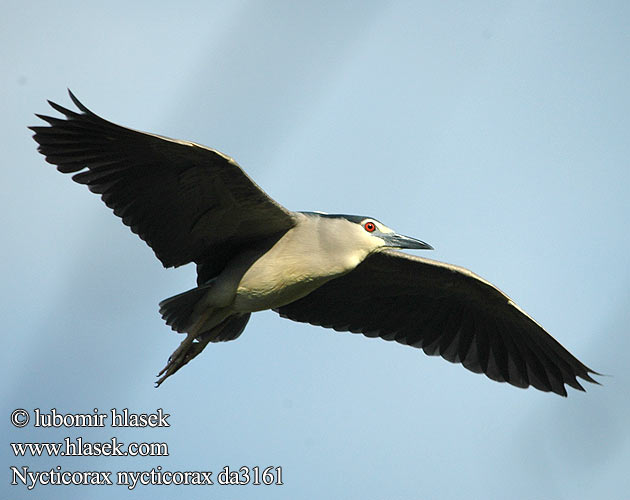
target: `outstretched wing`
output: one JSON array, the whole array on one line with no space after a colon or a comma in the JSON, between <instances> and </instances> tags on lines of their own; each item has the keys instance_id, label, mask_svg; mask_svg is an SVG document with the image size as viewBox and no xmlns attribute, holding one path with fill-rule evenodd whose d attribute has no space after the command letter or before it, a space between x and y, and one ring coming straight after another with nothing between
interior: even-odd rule
<instances>
[{"instance_id":1,"label":"outstretched wing","mask_svg":"<svg viewBox=\"0 0 630 500\"><path fill-rule=\"evenodd\" d=\"M219 152L192 142L176 140L123 127L104 120L89 110L70 91L70 97L82 113L74 112L49 101L50 105L66 118L36 115L50 125L31 127L42 154L63 173L76 173L72 180L88 186L91 191L100 194L105 204L151 247L165 267L179 266L191 262L206 266L205 273L210 275L224 266L227 258L240 248L283 233L294 225L294 215L274 201L249 178L233 159Z\"/></svg>"},{"instance_id":2,"label":"outstretched wing","mask_svg":"<svg viewBox=\"0 0 630 500\"><path fill-rule=\"evenodd\" d=\"M473 372L484 373L493 380L504 381L518 387L532 386L543 391L552 391L566 397L565 384L584 391L576 377L596 383L588 373L597 374L578 360L498 289L466 269L389 250L374 253L350 273L330 281L304 298L277 309L279 315L293 320L385 339L420 348L428 355L440 355L448 361L460 363Z\"/></svg>"}]
</instances>

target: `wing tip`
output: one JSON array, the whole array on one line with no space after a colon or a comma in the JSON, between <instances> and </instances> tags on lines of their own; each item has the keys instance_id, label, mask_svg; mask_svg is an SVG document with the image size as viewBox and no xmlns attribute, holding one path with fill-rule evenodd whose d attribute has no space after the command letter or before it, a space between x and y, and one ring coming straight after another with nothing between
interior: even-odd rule
<instances>
[{"instance_id":1,"label":"wing tip","mask_svg":"<svg viewBox=\"0 0 630 500\"><path fill-rule=\"evenodd\" d=\"M68 109L50 100L47 100L48 104L54 109L69 118L73 118L79 116L79 114L74 111Z\"/></svg>"},{"instance_id":2,"label":"wing tip","mask_svg":"<svg viewBox=\"0 0 630 500\"><path fill-rule=\"evenodd\" d=\"M591 375L602 377L607 377L611 375L609 375L600 373L595 371L588 368L587 368L585 373L579 375L580 377L581 378L593 384L597 385L602 386L602 383L601 383L592 377Z\"/></svg>"},{"instance_id":3,"label":"wing tip","mask_svg":"<svg viewBox=\"0 0 630 500\"><path fill-rule=\"evenodd\" d=\"M67 87L67 91L72 101L79 110L86 114L93 115L94 113L89 110L86 106L82 104L72 91L68 88Z\"/></svg>"},{"instance_id":4,"label":"wing tip","mask_svg":"<svg viewBox=\"0 0 630 500\"><path fill-rule=\"evenodd\" d=\"M47 102L52 108L69 118L79 117L81 114L64 107L49 99L48 98ZM71 100L78 109L84 114L92 116L95 116L93 112L91 111L83 104L80 101L69 88L67 90ZM50 119L57 120L59 119L46 116L41 114L35 113L35 116L45 121L49 121Z\"/></svg>"}]
</instances>

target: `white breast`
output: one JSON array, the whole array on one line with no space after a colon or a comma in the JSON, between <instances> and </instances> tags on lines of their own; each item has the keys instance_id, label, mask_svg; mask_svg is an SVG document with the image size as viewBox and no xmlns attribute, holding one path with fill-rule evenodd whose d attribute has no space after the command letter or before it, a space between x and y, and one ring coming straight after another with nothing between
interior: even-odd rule
<instances>
[{"instance_id":1,"label":"white breast","mask_svg":"<svg viewBox=\"0 0 630 500\"><path fill-rule=\"evenodd\" d=\"M244 274L238 286L234 307L238 311L255 311L279 307L303 297L326 282L352 270L369 254L371 248L366 248L365 241L358 241L363 236L354 228L362 228L343 219L327 219L299 214L300 219L298 225L287 233L266 253L261 256Z\"/></svg>"}]
</instances>

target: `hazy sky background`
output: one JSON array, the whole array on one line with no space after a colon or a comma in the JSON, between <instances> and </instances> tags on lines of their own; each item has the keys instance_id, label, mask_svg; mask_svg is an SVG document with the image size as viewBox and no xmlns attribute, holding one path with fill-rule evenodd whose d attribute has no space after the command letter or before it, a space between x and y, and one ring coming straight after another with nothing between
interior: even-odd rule
<instances>
[{"instance_id":1,"label":"hazy sky background","mask_svg":"<svg viewBox=\"0 0 630 500\"><path fill-rule=\"evenodd\" d=\"M354 499L626 499L630 494L630 378L628 368L630 305L630 4L626 2L177 2L4 2L0 25L2 169L0 207L3 228L0 309L4 339L1 365L4 498L172 498L176 492L165 486L36 487L10 486L9 465L40 470L124 470L219 471L225 466L282 466L284 486L180 486L176 494L193 499L333 498ZM231 155L271 195L290 209L365 214L434 245L430 257L468 267L500 287L588 366L609 375L585 394L571 390L568 398L503 385L411 348L287 321L270 312L255 314L239 340L213 346L156 391L152 380L181 339L160 321L157 302L194 285L193 267L165 271L149 249L92 194L44 162L26 126L37 124L34 112L51 114L46 98L70 106L66 86L95 112L122 125L203 143ZM169 429L15 429L8 416L16 408L75 413L127 408L136 413L162 408L171 415ZM87 441L168 442L169 457L13 458L10 441L60 441L67 436L81 436Z\"/></svg>"}]
</instances>

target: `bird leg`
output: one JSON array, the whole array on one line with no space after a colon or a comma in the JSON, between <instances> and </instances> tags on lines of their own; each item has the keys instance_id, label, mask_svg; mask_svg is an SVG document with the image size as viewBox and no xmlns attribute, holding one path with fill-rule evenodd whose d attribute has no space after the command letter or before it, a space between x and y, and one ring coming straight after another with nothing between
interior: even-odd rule
<instances>
[{"instance_id":1,"label":"bird leg","mask_svg":"<svg viewBox=\"0 0 630 500\"><path fill-rule=\"evenodd\" d=\"M207 318L203 315L193 326L186 337L171 355L165 367L156 375L160 377L155 383L156 388L160 386L166 379L172 375L202 352L212 337L208 335L201 338L197 339L200 330L204 324Z\"/></svg>"}]
</instances>

